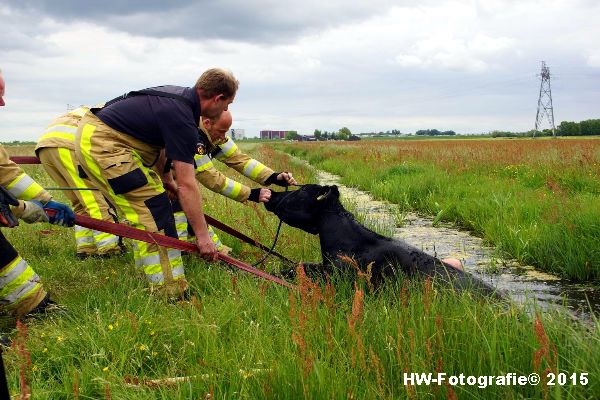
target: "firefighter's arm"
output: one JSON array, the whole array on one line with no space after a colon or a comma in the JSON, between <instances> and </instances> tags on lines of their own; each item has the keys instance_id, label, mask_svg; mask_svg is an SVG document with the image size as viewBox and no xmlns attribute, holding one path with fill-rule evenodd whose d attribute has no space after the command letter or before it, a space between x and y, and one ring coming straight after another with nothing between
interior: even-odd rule
<instances>
[{"instance_id":1,"label":"firefighter's arm","mask_svg":"<svg viewBox=\"0 0 600 400\"><path fill-rule=\"evenodd\" d=\"M17 164L10 160L8 153L1 145L0 148L0 185L4 186L12 195L21 200L38 200L44 203L46 203L52 200L52 196L20 168Z\"/></svg>"},{"instance_id":2,"label":"firefighter's arm","mask_svg":"<svg viewBox=\"0 0 600 400\"><path fill-rule=\"evenodd\" d=\"M200 171L196 170L196 180L205 187L214 192L225 196L239 202L243 202L249 199L251 192L250 188L232 179L227 177L219 171L213 167Z\"/></svg>"},{"instance_id":3,"label":"firefighter's arm","mask_svg":"<svg viewBox=\"0 0 600 400\"><path fill-rule=\"evenodd\" d=\"M4 148L0 145L0 184L6 188L10 194L22 201L15 207L12 210L15 216L29 223L38 222L49 222L53 224L69 226L74 226L75 216L71 208L61 203L52 200L52 196L20 168L17 164L10 160L9 156ZM42 207L46 210L50 210L53 212L43 215L40 210Z\"/></svg>"}]
</instances>

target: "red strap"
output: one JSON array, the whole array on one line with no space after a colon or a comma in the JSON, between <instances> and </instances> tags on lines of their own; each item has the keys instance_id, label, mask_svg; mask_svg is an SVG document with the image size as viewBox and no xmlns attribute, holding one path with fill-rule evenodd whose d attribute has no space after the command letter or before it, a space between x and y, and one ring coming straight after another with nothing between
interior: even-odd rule
<instances>
[{"instance_id":1,"label":"red strap","mask_svg":"<svg viewBox=\"0 0 600 400\"><path fill-rule=\"evenodd\" d=\"M32 156L13 156L9 159L17 164L41 164L41 162L38 157Z\"/></svg>"},{"instance_id":2,"label":"red strap","mask_svg":"<svg viewBox=\"0 0 600 400\"><path fill-rule=\"evenodd\" d=\"M142 230L118 223L99 220L83 215L76 214L75 223L80 226L109 233L128 238L143 241L149 243L155 243L163 247L168 247L192 253L199 253L197 246L192 243L187 242L163 235ZM218 258L222 261L237 268L278 284L293 289L297 288L293 285L281 279L224 254L219 253ZM45 210L50 214L54 210Z\"/></svg>"}]
</instances>

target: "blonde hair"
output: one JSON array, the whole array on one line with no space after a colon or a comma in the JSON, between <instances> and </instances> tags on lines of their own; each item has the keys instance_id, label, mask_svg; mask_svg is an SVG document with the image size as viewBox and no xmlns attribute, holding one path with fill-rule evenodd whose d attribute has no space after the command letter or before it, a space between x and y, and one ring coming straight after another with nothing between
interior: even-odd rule
<instances>
[{"instance_id":1,"label":"blonde hair","mask_svg":"<svg viewBox=\"0 0 600 400\"><path fill-rule=\"evenodd\" d=\"M232 72L221 68L212 68L205 71L198 79L195 85L195 88L200 90L202 97L209 98L222 93L226 98L230 98L234 97L239 86L239 81L234 76Z\"/></svg>"}]
</instances>

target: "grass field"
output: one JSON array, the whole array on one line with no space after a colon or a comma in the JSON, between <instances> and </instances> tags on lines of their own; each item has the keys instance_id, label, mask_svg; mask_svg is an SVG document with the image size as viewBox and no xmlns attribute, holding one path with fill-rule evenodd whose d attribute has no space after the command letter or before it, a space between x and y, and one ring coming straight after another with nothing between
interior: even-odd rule
<instances>
[{"instance_id":1,"label":"grass field","mask_svg":"<svg viewBox=\"0 0 600 400\"><path fill-rule=\"evenodd\" d=\"M600 142L597 138L585 139L529 139L411 140L303 143L280 145L276 147L306 160L315 166L343 177L342 182L369 191L377 198L389 200L407 209L435 216L437 220L449 221L472 231L517 261L576 280L584 281L600 279Z\"/></svg>"},{"instance_id":2,"label":"grass field","mask_svg":"<svg viewBox=\"0 0 600 400\"><path fill-rule=\"evenodd\" d=\"M554 398L577 399L594 398L600 391L600 323L582 324L559 312L526 314L518 307L449 291L431 282L400 280L373 294L362 281L347 282L335 277L327 284L300 279L298 293L260 281L253 277L193 258L186 259L186 275L197 295L191 301L173 304L147 291L144 279L135 267L131 255L109 260L78 260L74 254L74 239L71 231L50 225L24 225L4 232L39 274L57 300L68 308L70 314L28 322L12 333L14 345L4 353L11 394L23 393L28 387L33 399L194 399L266 398L289 399L472 398L491 399ZM569 384L526 386L404 385L403 373L443 372L449 375L568 374ZM204 190L207 213L270 245L278 222L260 206L238 204ZM318 238L284 225L277 250L294 260L319 261ZM291 170L300 182L315 182L312 170L269 147L253 145L247 150L277 170ZM223 234L223 241L234 248L235 256L251 262L261 254ZM32 176L45 185L52 184L38 166L26 167ZM272 259L264 268L273 271L283 267ZM26 155L30 149L9 149ZM328 151L346 151L341 145Z\"/></svg>"}]
</instances>

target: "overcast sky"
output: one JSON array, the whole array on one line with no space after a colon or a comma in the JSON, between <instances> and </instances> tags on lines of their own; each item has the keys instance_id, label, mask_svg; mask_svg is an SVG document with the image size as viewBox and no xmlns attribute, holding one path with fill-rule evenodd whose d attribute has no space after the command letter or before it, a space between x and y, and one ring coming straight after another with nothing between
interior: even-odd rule
<instances>
[{"instance_id":1,"label":"overcast sky","mask_svg":"<svg viewBox=\"0 0 600 400\"><path fill-rule=\"evenodd\" d=\"M316 129L332 131L347 125L353 133L398 129L404 132L433 128L467 134L500 130L525 131L533 128L540 85L540 61L545 60L550 68L556 125L561 121L600 118L600 2L593 0L487 0L421 1L283 0L165 0L125 1L0 0L0 65L7 83L4 108L0 109L0 140L36 140L51 119L65 112L68 105L95 104L131 90L166 84L191 86L205 69L217 66L230 69L240 81L239 93L230 108L234 117L234 128L243 128L249 136L257 136L260 129L291 130L310 134Z\"/></svg>"}]
</instances>

